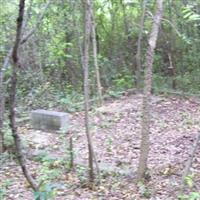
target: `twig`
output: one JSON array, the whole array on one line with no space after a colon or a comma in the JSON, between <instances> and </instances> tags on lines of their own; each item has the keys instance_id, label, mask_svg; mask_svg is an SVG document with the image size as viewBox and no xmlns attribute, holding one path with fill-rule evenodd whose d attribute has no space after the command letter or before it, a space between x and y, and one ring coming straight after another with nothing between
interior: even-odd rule
<instances>
[{"instance_id":1,"label":"twig","mask_svg":"<svg viewBox=\"0 0 200 200\"><path fill-rule=\"evenodd\" d=\"M200 130L199 132L196 139L195 140L192 147L191 151L189 155L189 158L184 169L183 175L182 177L181 192L182 192L185 186L185 177L187 177L190 172L190 169L192 165L193 159L198 147L200 139Z\"/></svg>"},{"instance_id":2,"label":"twig","mask_svg":"<svg viewBox=\"0 0 200 200\"><path fill-rule=\"evenodd\" d=\"M44 17L46 11L50 4L52 0L49 0L46 5L43 11L40 16L39 16L35 25L27 34L23 37L22 38L20 41L20 45L24 44L35 32L42 21L42 20ZM2 71L6 70L6 69L8 66L10 59L12 55L13 50L13 46L12 48L10 48L4 60L2 68L0 70Z\"/></svg>"},{"instance_id":3,"label":"twig","mask_svg":"<svg viewBox=\"0 0 200 200\"><path fill-rule=\"evenodd\" d=\"M21 45L25 43L34 33L40 24L42 20L44 17L46 11L52 1L53 0L49 0L45 6L44 10L43 11L40 16L39 16L35 25L25 36L23 36L20 42Z\"/></svg>"}]
</instances>

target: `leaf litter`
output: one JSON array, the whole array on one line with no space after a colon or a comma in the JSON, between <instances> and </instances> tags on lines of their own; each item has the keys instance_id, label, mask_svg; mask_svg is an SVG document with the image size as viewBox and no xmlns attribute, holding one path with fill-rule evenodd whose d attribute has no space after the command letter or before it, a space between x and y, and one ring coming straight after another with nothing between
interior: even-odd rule
<instances>
[{"instance_id":1,"label":"leaf litter","mask_svg":"<svg viewBox=\"0 0 200 200\"><path fill-rule=\"evenodd\" d=\"M124 96L117 100L105 102L105 105L90 112L90 126L95 154L101 172L101 184L92 189L84 187L84 180L87 180L86 174L87 160L88 155L87 148L87 143L84 126L84 112L78 112L74 113L71 118L70 131L73 135L74 153L76 168L76 172L68 172L63 166L59 166L61 161L51 167L60 169L63 172L54 177L51 181L58 183L60 186L57 191L56 200L74 200L78 199L89 200L122 200L138 200L147 198L143 195L135 182L135 178L138 162L140 146L142 95L133 95L131 96ZM180 187L182 172L189 155L189 152L197 133L200 129L200 103L196 100L176 97L152 96L151 105L151 119L150 136L151 148L148 162L151 174L151 179L146 186L151 193L148 199L175 200L177 197ZM58 161L68 159L68 151L66 147L69 140L67 135L43 132L31 129L28 124L18 129L22 137L26 147L27 164L32 174L36 177L42 177L41 169L44 167L41 162L36 161L33 157L43 157L48 156ZM0 179L2 183L6 180L8 183L6 187L6 195L5 199L22 200L33 200L32 192L24 178L20 168L17 163L13 158L9 158L0 166ZM200 147L193 163L191 171L195 174L194 181L196 191L200 191Z\"/></svg>"}]
</instances>

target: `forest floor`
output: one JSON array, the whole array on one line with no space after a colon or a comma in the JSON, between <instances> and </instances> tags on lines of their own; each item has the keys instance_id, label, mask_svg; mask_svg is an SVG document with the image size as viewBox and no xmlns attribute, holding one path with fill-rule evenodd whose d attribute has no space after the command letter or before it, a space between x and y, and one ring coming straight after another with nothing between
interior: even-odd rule
<instances>
[{"instance_id":1,"label":"forest floor","mask_svg":"<svg viewBox=\"0 0 200 200\"><path fill-rule=\"evenodd\" d=\"M34 177L38 178L38 180L47 180L52 183L56 183L57 187L56 200L137 200L147 199L176 200L179 192L183 169L189 156L190 150L200 128L200 102L194 99L182 98L177 97L153 96L151 103L151 123L150 134L151 145L149 159L149 165L151 177L145 188L141 185L139 186L135 183L136 171L138 162L140 147L141 117L142 95L138 95L124 96L119 99L106 102L104 106L96 109L90 112L92 139L97 161L101 172L101 184L89 189L85 184L87 177L87 142L84 127L84 112L79 112L71 114L71 124L69 128L70 132L73 136L75 172L67 172L66 168L69 158L69 151L67 148L69 141L69 134L49 133L31 129L29 123L18 129L26 146L27 162L29 168ZM15 159L10 158L4 160L0 167L0 176L1 184L5 186L5 200L33 200L33 195ZM199 148L191 169L194 175L193 180L194 185L192 191L200 191L200 146Z\"/></svg>"}]
</instances>

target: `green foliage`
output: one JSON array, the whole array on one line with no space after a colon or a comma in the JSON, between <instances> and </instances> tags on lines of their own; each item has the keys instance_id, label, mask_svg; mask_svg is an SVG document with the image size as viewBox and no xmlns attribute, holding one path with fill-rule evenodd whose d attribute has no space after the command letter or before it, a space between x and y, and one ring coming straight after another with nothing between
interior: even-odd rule
<instances>
[{"instance_id":1,"label":"green foliage","mask_svg":"<svg viewBox=\"0 0 200 200\"><path fill-rule=\"evenodd\" d=\"M110 97L115 98L119 98L121 96L120 91L118 91L108 90L107 92Z\"/></svg>"},{"instance_id":2,"label":"green foliage","mask_svg":"<svg viewBox=\"0 0 200 200\"><path fill-rule=\"evenodd\" d=\"M64 59L62 60L72 58L72 55L66 53L66 49L70 47L70 49L73 45L72 43L68 42L62 42L65 41L66 33L64 32L60 32L59 34L55 35L55 38L54 36L52 40L50 45L49 43L49 45L50 57L52 60L52 61L56 59Z\"/></svg>"},{"instance_id":3,"label":"green foliage","mask_svg":"<svg viewBox=\"0 0 200 200\"><path fill-rule=\"evenodd\" d=\"M190 194L188 195L182 194L184 195L179 195L178 198L180 200L199 200L200 198L200 193L198 192L190 192Z\"/></svg>"},{"instance_id":4,"label":"green foliage","mask_svg":"<svg viewBox=\"0 0 200 200\"><path fill-rule=\"evenodd\" d=\"M188 175L188 176L184 178L185 184L190 188L194 187L193 186L193 177L195 176L191 175Z\"/></svg>"},{"instance_id":5,"label":"green foliage","mask_svg":"<svg viewBox=\"0 0 200 200\"><path fill-rule=\"evenodd\" d=\"M117 98L121 96L121 92L126 90L132 88L134 84L133 83L133 76L129 74L127 73L129 72L124 71L123 72L118 74L111 79L113 80L109 80L112 82L112 86L108 88L107 92L106 92L109 96L113 98Z\"/></svg>"},{"instance_id":6,"label":"green foliage","mask_svg":"<svg viewBox=\"0 0 200 200\"><path fill-rule=\"evenodd\" d=\"M48 153L44 151L40 151L42 152L38 152L35 156L34 155L32 159L37 162L41 162L42 163L45 158L48 158Z\"/></svg>"},{"instance_id":7,"label":"green foliage","mask_svg":"<svg viewBox=\"0 0 200 200\"><path fill-rule=\"evenodd\" d=\"M169 85L167 83L167 78L159 75L160 74L153 74L153 80L152 87L156 89L158 89L169 88Z\"/></svg>"},{"instance_id":8,"label":"green foliage","mask_svg":"<svg viewBox=\"0 0 200 200\"><path fill-rule=\"evenodd\" d=\"M41 161L42 163L42 168L40 170L41 175L40 175L38 180L40 181L38 182L45 182L54 180L59 177L62 173L62 170L60 168L59 164L60 164L58 160L47 155L48 156L43 157Z\"/></svg>"},{"instance_id":9,"label":"green foliage","mask_svg":"<svg viewBox=\"0 0 200 200\"><path fill-rule=\"evenodd\" d=\"M116 73L116 69L113 67L113 63L106 57L101 55L98 55L99 66L101 74L102 83L107 87L111 86L112 80L112 75Z\"/></svg>"},{"instance_id":10,"label":"green foliage","mask_svg":"<svg viewBox=\"0 0 200 200\"><path fill-rule=\"evenodd\" d=\"M38 26L36 31L29 41L20 48L20 61L23 67L19 71L17 91L17 103L25 110L29 110L37 108L63 110L61 111L74 112L82 108L83 96L83 70L81 64L81 58L83 39L83 13L81 1L65 1L53 1L43 17L42 23ZM96 0L93 2L95 11L94 15L96 26L98 53L98 61L103 89L110 96L116 98L121 97L121 92L130 88L134 87L135 65L135 56L137 48L137 42L140 25L141 9L139 0L128 1L104 0ZM154 61L153 88L164 90L172 88L172 79L175 78L177 85L177 91L200 94L200 64L199 48L200 44L199 33L199 25L200 21L199 8L200 4L199 0L193 0L184 5L184 1L165 1L164 17L163 22L168 20L170 22L162 26L162 30L159 36L158 46ZM34 199L38 199L42 200L54 198L56 187L48 182L52 182L62 175L63 171L69 168L69 150L65 150L65 158L61 159L55 159L48 156L47 153L41 154L36 157L36 161L41 162L42 166L39 172L40 175L38 180L43 183L40 188L40 192L34 193ZM4 1L0 9L0 27L1 31L0 42L0 58L1 64L4 59L8 50L13 46L12 42L16 31L16 25L17 5L16 0ZM26 14L27 24L24 28L26 34L34 27L38 17L42 11L46 0L36 0L32 1L27 1L26 8L30 12ZM150 16L155 7L154 1L148 1L147 6L147 14L145 17L141 54L142 68L145 64L144 61L146 56L147 36L152 23L152 17ZM90 74L91 98L96 96L96 87L95 74L91 49L90 54ZM8 147L14 147L14 143L9 126L6 122L3 132L5 132L5 145ZM86 181L86 169L81 165L77 167L77 172L81 183ZM172 60L176 73L175 77L170 77L168 69L169 63L168 53L172 53ZM184 194L180 198L184 199L195 200L200 198L198 192L191 192L188 194ZM139 191L142 197L148 197L151 195L148 189L144 184L139 184ZM115 120L105 120L100 124L101 128L108 128L114 124L116 117ZM5 196L7 186L1 184L0 189L0 199ZM192 189L193 183L192 177L188 176L185 180L189 189ZM190 126L194 125L190 118L185 116L182 121ZM5 72L5 80L10 79L11 69L10 66ZM111 150L112 145L112 141L109 137L106 141L107 148ZM5 153L1 161L7 159L7 155ZM171 22L173 28L168 28ZM32 8L28 9L32 2ZM64 133L67 130L60 130Z\"/></svg>"},{"instance_id":11,"label":"green foliage","mask_svg":"<svg viewBox=\"0 0 200 200\"><path fill-rule=\"evenodd\" d=\"M58 98L58 104L63 107L69 112L74 112L81 109L81 105L76 102L80 102L84 100L83 95L77 92L73 91L72 92L68 92L68 94L64 95L60 95Z\"/></svg>"},{"instance_id":12,"label":"green foliage","mask_svg":"<svg viewBox=\"0 0 200 200\"><path fill-rule=\"evenodd\" d=\"M6 148L12 148L14 145L14 140L12 134L12 133L9 126L8 121L5 121L4 124L3 133L4 131L4 144Z\"/></svg>"},{"instance_id":13,"label":"green foliage","mask_svg":"<svg viewBox=\"0 0 200 200\"><path fill-rule=\"evenodd\" d=\"M139 192L142 197L149 198L151 197L151 193L149 189L141 182L138 183Z\"/></svg>"},{"instance_id":14,"label":"green foliage","mask_svg":"<svg viewBox=\"0 0 200 200\"><path fill-rule=\"evenodd\" d=\"M36 77L34 80L28 81L29 78L30 80L30 76L25 74L20 80L19 82L18 91L18 96L20 97L24 97L22 102L25 109L28 107L30 110L30 107L34 109L35 108L44 108L48 109L55 108L67 111L68 112L73 112L77 110L80 110L82 107L79 103L84 100L83 95L79 91L75 91L73 87L71 85L67 85L61 90L62 86L58 86L55 84L48 81L45 82ZM27 82L27 85L22 83Z\"/></svg>"},{"instance_id":15,"label":"green foliage","mask_svg":"<svg viewBox=\"0 0 200 200\"><path fill-rule=\"evenodd\" d=\"M77 165L76 168L77 175L81 184L85 184L87 181L87 175L86 177L87 169L82 165Z\"/></svg>"},{"instance_id":16,"label":"green foliage","mask_svg":"<svg viewBox=\"0 0 200 200\"><path fill-rule=\"evenodd\" d=\"M73 112L81 108L76 102L82 100L82 89L83 83L80 50L83 41L82 19L82 11L80 11L80 2L57 1L49 6L40 25L29 43L22 48L22 60L25 70L21 70L18 79L18 89L17 93L19 102L28 107L35 108L57 108L66 109L66 111ZM129 3L121 1L103 1L95 0L94 7L97 33L98 53L98 62L100 70L102 85L105 92L109 88L112 97L119 91L125 90L134 87L133 81L135 74L133 70L135 64L133 58L136 52L138 35L140 28L138 24L140 20L141 12L141 6L139 1L133 1ZM200 42L198 34L199 20L200 19L198 10L199 2L195 1L189 2L187 6L180 1L166 3L165 16L171 15L173 26L169 23L163 24L163 34L160 35L158 43L158 50L154 58L154 86L166 89L172 88L170 82L168 75L167 68L169 61L166 57L170 46L175 56L172 61L176 68L176 77L178 90L196 93L200 91L199 74L199 66L200 60L198 47ZM4 3L0 18L2 33L0 40L1 45L0 50L0 60L3 60L12 41L13 36L15 32L16 5L14 0ZM33 2L28 18L27 31L33 27L45 4L44 1L38 0ZM148 34L152 21L151 17L145 17L142 53L141 59L143 67L145 58L147 34ZM96 96L96 83L92 55L90 55L90 83L92 96ZM147 4L147 8L151 13L155 8L155 4L149 0ZM177 8L177 16L169 11L166 6L173 6ZM10 67L5 72L5 81L10 77ZM174 42L170 39L173 33ZM27 1L27 10L30 5Z\"/></svg>"},{"instance_id":17,"label":"green foliage","mask_svg":"<svg viewBox=\"0 0 200 200\"><path fill-rule=\"evenodd\" d=\"M41 186L40 187L39 191L34 192L33 195L34 200L45 200L54 199L54 198L56 194L56 190L54 190L58 187L57 186L56 184L45 184Z\"/></svg>"},{"instance_id":18,"label":"green foliage","mask_svg":"<svg viewBox=\"0 0 200 200\"><path fill-rule=\"evenodd\" d=\"M7 160L9 160L11 157L9 153L7 152L3 152L5 153L1 153L0 156L0 166L4 166L2 165L5 164Z\"/></svg>"},{"instance_id":19,"label":"green foliage","mask_svg":"<svg viewBox=\"0 0 200 200\"><path fill-rule=\"evenodd\" d=\"M163 76L158 73L153 74L153 88L157 89L166 90L168 89L169 91L172 87L172 78L175 79L177 86L177 90L180 91L192 94L200 94L200 78L199 80L200 73L200 69L196 69L190 72L187 72L181 75L178 75L174 77L167 76Z\"/></svg>"},{"instance_id":20,"label":"green foliage","mask_svg":"<svg viewBox=\"0 0 200 200\"><path fill-rule=\"evenodd\" d=\"M191 192L188 193L190 194L182 194L178 196L178 199L181 200L199 200L200 198L200 193L195 191L191 191ZM184 181L187 187L191 190L193 187L194 183L193 181L194 175L192 174L193 175L188 175L188 176L184 178Z\"/></svg>"},{"instance_id":21,"label":"green foliage","mask_svg":"<svg viewBox=\"0 0 200 200\"><path fill-rule=\"evenodd\" d=\"M196 93L198 94L200 91L200 81L199 77L200 73L200 69L196 68L198 69L196 69L191 72L187 72L183 75L182 76L180 75L176 77L177 83L178 86L181 91L183 91L193 93L195 94Z\"/></svg>"},{"instance_id":22,"label":"green foliage","mask_svg":"<svg viewBox=\"0 0 200 200\"><path fill-rule=\"evenodd\" d=\"M200 15L197 13L196 13L193 11L194 5L187 5L185 8L184 6L182 10L183 16L183 18L188 22L196 22L200 21Z\"/></svg>"},{"instance_id":23,"label":"green foliage","mask_svg":"<svg viewBox=\"0 0 200 200\"><path fill-rule=\"evenodd\" d=\"M8 151L8 152L12 154L13 155L9 155L15 157L15 153L16 153L15 149L15 145L11 130L9 126L9 121L5 120L4 123L3 131L4 135L4 143L5 147ZM26 147L27 145L26 141L22 140L21 142L23 147ZM18 122L20 122L19 119Z\"/></svg>"},{"instance_id":24,"label":"green foliage","mask_svg":"<svg viewBox=\"0 0 200 200\"><path fill-rule=\"evenodd\" d=\"M3 200L5 196L6 192L5 188L1 188L0 186L0 199Z\"/></svg>"},{"instance_id":25,"label":"green foliage","mask_svg":"<svg viewBox=\"0 0 200 200\"><path fill-rule=\"evenodd\" d=\"M12 182L8 179L9 180L1 180L0 187L0 200L4 200L6 195L6 191L9 186L11 183Z\"/></svg>"},{"instance_id":26,"label":"green foliage","mask_svg":"<svg viewBox=\"0 0 200 200\"><path fill-rule=\"evenodd\" d=\"M132 76L129 74L117 74L113 81L114 87L115 88L119 91L120 91L134 87L133 86L133 76Z\"/></svg>"},{"instance_id":27,"label":"green foliage","mask_svg":"<svg viewBox=\"0 0 200 200\"><path fill-rule=\"evenodd\" d=\"M113 150L112 149L112 147L113 141L111 137L110 137L108 138L107 138L106 142L108 152L109 151Z\"/></svg>"}]
</instances>

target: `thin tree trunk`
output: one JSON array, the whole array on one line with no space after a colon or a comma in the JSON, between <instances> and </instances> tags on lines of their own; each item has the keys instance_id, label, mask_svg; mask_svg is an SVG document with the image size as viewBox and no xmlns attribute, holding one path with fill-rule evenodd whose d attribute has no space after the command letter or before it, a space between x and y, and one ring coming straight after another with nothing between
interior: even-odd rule
<instances>
[{"instance_id":1,"label":"thin tree trunk","mask_svg":"<svg viewBox=\"0 0 200 200\"><path fill-rule=\"evenodd\" d=\"M135 76L136 74L135 81L137 89L140 89L141 85L141 69L142 71L141 62L141 45L143 33L144 27L144 23L146 8L147 0L143 0L142 3L142 15L140 21L140 28L137 44L136 62L136 69Z\"/></svg>"},{"instance_id":2,"label":"thin tree trunk","mask_svg":"<svg viewBox=\"0 0 200 200\"><path fill-rule=\"evenodd\" d=\"M98 66L97 49L96 35L95 24L95 19L94 17L92 3L91 6L91 10L92 24L91 22L92 28L91 32L92 38L93 51L93 55L95 70L97 86L98 100L99 106L102 106L103 102L102 93L102 89L100 77L99 66Z\"/></svg>"},{"instance_id":3,"label":"thin tree trunk","mask_svg":"<svg viewBox=\"0 0 200 200\"><path fill-rule=\"evenodd\" d=\"M1 69L0 72L0 153L3 153L4 149L4 135L3 128L4 112L4 94L3 79L3 74Z\"/></svg>"},{"instance_id":4,"label":"thin tree trunk","mask_svg":"<svg viewBox=\"0 0 200 200\"><path fill-rule=\"evenodd\" d=\"M12 133L12 135L14 139L16 150L18 160L21 167L24 175L29 183L33 190L36 191L38 190L38 186L35 181L30 174L27 168L24 156L22 150L21 140L19 135L17 131L16 120L16 113L15 109L16 105L16 95L17 75L17 70L20 68L20 64L18 55L18 51L21 39L21 34L23 22L24 10L25 4L25 0L20 0L19 7L19 14L17 20L17 28L16 37L13 49L12 56L13 63L11 79L10 98L10 112L9 116L10 120L10 126Z\"/></svg>"},{"instance_id":5,"label":"thin tree trunk","mask_svg":"<svg viewBox=\"0 0 200 200\"><path fill-rule=\"evenodd\" d=\"M176 41L173 29L172 28L171 26L170 31L170 38L169 51L168 55L169 63L169 67L172 83L172 89L176 90L177 86L176 77L176 65L175 58L174 54L177 52L173 51L176 49ZM168 3L168 5L169 19L171 23L173 21L172 6L172 1L169 0Z\"/></svg>"},{"instance_id":6,"label":"thin tree trunk","mask_svg":"<svg viewBox=\"0 0 200 200\"><path fill-rule=\"evenodd\" d=\"M90 13L91 8L91 4L90 0L83 0L84 6L85 15L84 26L84 41L83 60L84 78L84 93L85 105L84 103L85 111L85 122L86 134L88 142L88 147L89 157L88 162L89 160L89 182L93 182L94 180L94 176L93 157L93 152L92 139L90 134L89 123L89 48L91 29L91 11Z\"/></svg>"},{"instance_id":7,"label":"thin tree trunk","mask_svg":"<svg viewBox=\"0 0 200 200\"><path fill-rule=\"evenodd\" d=\"M157 7L152 26L152 28L148 42L148 46L146 58L146 67L144 85L143 109L142 114L143 118L142 119L142 129L141 133L142 135L140 149L140 156L138 170L137 174L138 176L138 180L140 180L144 179L147 171L147 164L150 145L149 137L150 129L150 102L151 98L152 78L152 74L153 60L154 52L156 47L157 39L159 31L159 28L161 21L163 6L163 0L156 0Z\"/></svg>"},{"instance_id":8,"label":"thin tree trunk","mask_svg":"<svg viewBox=\"0 0 200 200\"><path fill-rule=\"evenodd\" d=\"M39 17L38 18L35 25L34 26L27 34L23 36L20 42L20 44L24 44L35 32L42 21L45 15L46 11L51 3L52 1L53 0L49 0L46 4L43 11Z\"/></svg>"},{"instance_id":9,"label":"thin tree trunk","mask_svg":"<svg viewBox=\"0 0 200 200\"><path fill-rule=\"evenodd\" d=\"M4 79L4 72L7 67L9 63L10 58L13 50L13 48L11 48L7 54L6 58L4 60L2 68L0 70L0 153L3 153L5 148L4 147L4 133L3 129L4 121L5 102L5 96Z\"/></svg>"},{"instance_id":10,"label":"thin tree trunk","mask_svg":"<svg viewBox=\"0 0 200 200\"><path fill-rule=\"evenodd\" d=\"M172 81L172 89L175 90L176 90L176 70L174 65L173 65L171 52L173 51L171 49L169 54L168 52L169 65L168 69L170 70L170 74Z\"/></svg>"},{"instance_id":11,"label":"thin tree trunk","mask_svg":"<svg viewBox=\"0 0 200 200\"><path fill-rule=\"evenodd\" d=\"M70 157L70 170L73 170L74 166L74 157L73 144L73 137L71 132L70 134L69 143Z\"/></svg>"},{"instance_id":12,"label":"thin tree trunk","mask_svg":"<svg viewBox=\"0 0 200 200\"><path fill-rule=\"evenodd\" d=\"M72 11L72 16L73 20L74 30L75 38L77 38L76 42L77 40L78 56L78 61L81 66L83 63L83 52L82 43L81 34L79 28L79 24L77 22L77 18L74 11L73 13ZM75 1L70 1L71 5L73 10L80 9L77 5L79 3ZM83 76L83 73L82 74Z\"/></svg>"},{"instance_id":13,"label":"thin tree trunk","mask_svg":"<svg viewBox=\"0 0 200 200\"><path fill-rule=\"evenodd\" d=\"M123 0L121 0L120 3L122 8L123 16L124 30L126 41L126 45L124 45L124 49L123 50L125 53L124 57L125 63L128 61L129 57L127 55L127 51L126 53L127 49L129 53L130 52L132 51L132 41L131 43L132 37L130 35L128 20L127 15L126 7Z\"/></svg>"},{"instance_id":14,"label":"thin tree trunk","mask_svg":"<svg viewBox=\"0 0 200 200\"><path fill-rule=\"evenodd\" d=\"M3 81L4 77L4 72L7 68L10 61L11 55L12 57L13 48L12 46L8 52L3 62L3 65L1 69L0 70L0 153L3 152L4 141L3 124L4 118L5 102L5 98L4 83ZM34 33L37 29L37 28L40 24L44 16L44 15L52 0L49 0L46 5L43 11L40 16L39 16L35 25L25 36L20 39L20 41L19 45L23 45L24 43L28 41L28 40ZM27 22L25 24L24 22L22 26L24 27Z\"/></svg>"},{"instance_id":15,"label":"thin tree trunk","mask_svg":"<svg viewBox=\"0 0 200 200\"><path fill-rule=\"evenodd\" d=\"M20 39L20 45L22 45L27 42L28 39L34 34L38 27L41 23L43 18L44 18L45 13L49 6L52 0L49 0L45 6L44 10L43 11L39 17L38 18L35 25L34 26L27 34ZM3 67L1 69L2 71L6 70L7 67L9 63L10 59L12 55L13 50L13 46L8 52L5 59L4 58Z\"/></svg>"}]
</instances>

